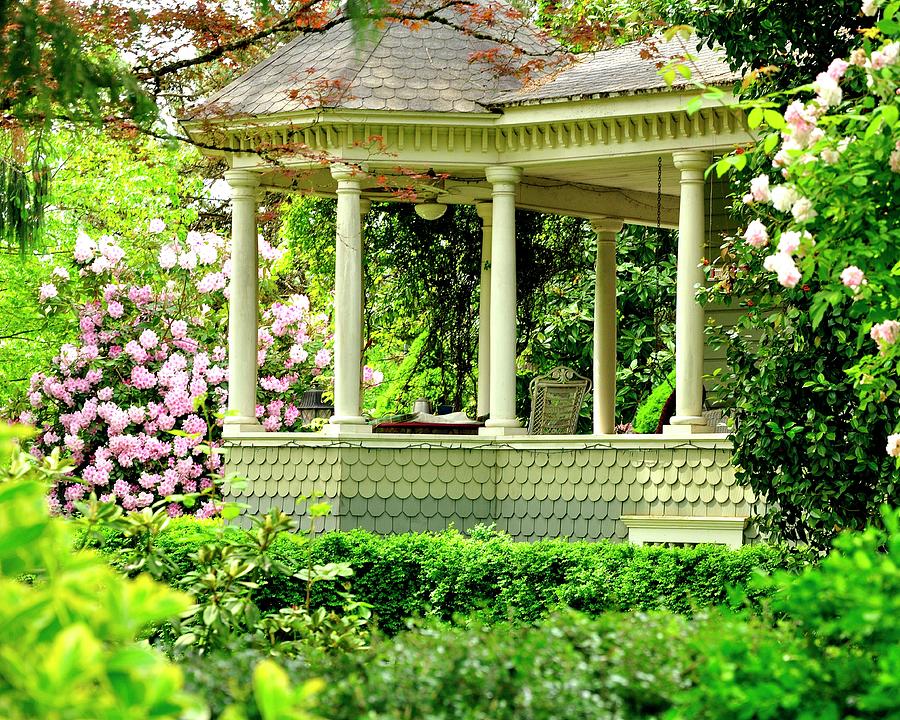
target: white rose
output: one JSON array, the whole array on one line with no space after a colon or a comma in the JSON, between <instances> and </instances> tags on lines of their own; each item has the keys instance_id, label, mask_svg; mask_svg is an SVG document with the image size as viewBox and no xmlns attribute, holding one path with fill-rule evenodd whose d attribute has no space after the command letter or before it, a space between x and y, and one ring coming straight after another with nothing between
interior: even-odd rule
<instances>
[{"instance_id":1,"label":"white rose","mask_svg":"<svg viewBox=\"0 0 900 720\"><path fill-rule=\"evenodd\" d=\"M776 186L770 190L770 194L773 205L776 209L782 212L789 212L799 196L793 186L786 184Z\"/></svg>"},{"instance_id":2,"label":"white rose","mask_svg":"<svg viewBox=\"0 0 900 720\"><path fill-rule=\"evenodd\" d=\"M816 217L818 213L814 208L811 201L807 198L800 197L795 201L791 208L791 212L795 220L799 223L804 223Z\"/></svg>"}]
</instances>

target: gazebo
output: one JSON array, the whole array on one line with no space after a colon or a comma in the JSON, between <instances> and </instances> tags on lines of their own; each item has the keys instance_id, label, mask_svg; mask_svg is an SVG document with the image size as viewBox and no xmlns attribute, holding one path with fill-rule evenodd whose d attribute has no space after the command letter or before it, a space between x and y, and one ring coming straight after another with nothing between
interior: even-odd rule
<instances>
[{"instance_id":1,"label":"gazebo","mask_svg":"<svg viewBox=\"0 0 900 720\"><path fill-rule=\"evenodd\" d=\"M702 97L702 90L683 78L667 86L656 66L686 53L681 41L659 42L657 62L645 58L636 44L606 50L553 67L562 54L508 7L493 0L478 0L478 18L492 20L473 28L472 6L443 8L430 23L388 22L360 45L347 22L296 38L204 102L183 124L202 145L221 147L232 196L232 267L229 315L229 414L224 421L228 470L250 479L240 498L255 514L275 505L299 514L297 498L321 490L333 505L332 528L364 527L380 532L461 528L492 522L518 539L558 536L676 542L744 542L755 500L750 490L735 484L728 439L708 426L703 411L703 374L720 362L704 347L705 310L694 297L705 278L700 264L710 249L710 227L723 224L722 201L711 204L704 173L713 155L751 141L740 111ZM371 201L399 200L391 188L414 184L422 216L449 203L474 203L483 222L477 405L488 420L477 437L374 434L361 411L362 272L365 218ZM321 433L266 433L256 421L257 345L257 209L267 189L337 197L335 304L335 413ZM515 208L589 218L597 235L593 360L593 431L591 435L527 436L515 412L516 282ZM616 297L615 238L625 222L677 228L676 412L662 435L615 435ZM693 77L708 85L730 85L736 78L714 50L690 48ZM512 46L524 52L517 62L536 60L545 68L530 82L497 66ZM688 114L686 105L699 97L700 110Z\"/></svg>"}]
</instances>

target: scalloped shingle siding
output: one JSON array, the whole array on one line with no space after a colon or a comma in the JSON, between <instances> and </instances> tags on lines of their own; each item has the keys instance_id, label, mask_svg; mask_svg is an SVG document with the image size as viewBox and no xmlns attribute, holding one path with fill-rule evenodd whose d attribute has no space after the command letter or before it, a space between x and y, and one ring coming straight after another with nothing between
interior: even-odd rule
<instances>
[{"instance_id":1,"label":"scalloped shingle siding","mask_svg":"<svg viewBox=\"0 0 900 720\"><path fill-rule=\"evenodd\" d=\"M493 523L520 541L552 537L623 540L628 534L621 515L713 516L744 517L755 513L753 491L736 484L727 442L713 447L703 448L607 449L527 449L442 447L438 445L403 448L395 447L232 445L227 460L227 471L249 478L248 488L236 499L249 504L249 514L263 514L274 505L300 518L304 513L294 499L319 490L332 505L334 513L325 529L365 529L380 533L445 530L451 523L463 532L478 524Z\"/></svg>"}]
</instances>

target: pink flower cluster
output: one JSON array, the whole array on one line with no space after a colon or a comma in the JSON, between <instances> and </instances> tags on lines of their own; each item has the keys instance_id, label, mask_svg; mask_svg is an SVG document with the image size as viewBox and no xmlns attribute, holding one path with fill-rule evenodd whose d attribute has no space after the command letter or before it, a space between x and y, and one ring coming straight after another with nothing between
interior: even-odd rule
<instances>
[{"instance_id":1,"label":"pink flower cluster","mask_svg":"<svg viewBox=\"0 0 900 720\"><path fill-rule=\"evenodd\" d=\"M842 284L847 287L852 289L854 292L858 292L859 287L862 285L867 284L864 273L861 269L854 265L852 265L847 267L842 271L840 276Z\"/></svg>"},{"instance_id":2,"label":"pink flower cluster","mask_svg":"<svg viewBox=\"0 0 900 720\"><path fill-rule=\"evenodd\" d=\"M870 336L878 345L880 350L883 352L900 338L900 322L892 320L887 320L880 323L874 324L870 331Z\"/></svg>"},{"instance_id":3,"label":"pink flower cluster","mask_svg":"<svg viewBox=\"0 0 900 720\"><path fill-rule=\"evenodd\" d=\"M129 509L146 507L173 495L210 490L223 461L219 453L209 453L206 445L219 446L221 419L227 404L227 362L222 342L227 321L226 283L229 272L225 243L215 234L191 232L184 238L164 237L166 225L154 219L146 229L162 243L155 280L148 285L125 263L125 252L114 239L104 235L97 242L81 232L76 240L71 269L55 268L52 282L39 291L42 303L59 294L58 282L69 282L64 289L77 311L78 342L62 345L50 370L32 376L27 395L30 409L18 419L36 425L39 431L31 452L40 457L61 446L74 460L72 475L82 480L61 483L51 494L50 503L57 512L72 512L75 503L92 491ZM331 363L327 316L311 313L309 299L297 294L264 310L259 336L261 399L266 430L301 430L303 423L297 399ZM283 252L261 241L264 265L278 260ZM190 510L206 518L219 511L212 500ZM189 512L184 505L170 501L167 512L174 516Z\"/></svg>"}]
</instances>

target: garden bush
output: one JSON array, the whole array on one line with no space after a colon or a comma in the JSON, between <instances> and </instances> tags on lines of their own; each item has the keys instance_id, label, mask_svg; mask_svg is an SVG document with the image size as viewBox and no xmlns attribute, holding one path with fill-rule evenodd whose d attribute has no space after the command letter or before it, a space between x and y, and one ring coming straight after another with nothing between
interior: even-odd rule
<instances>
[{"instance_id":1,"label":"garden bush","mask_svg":"<svg viewBox=\"0 0 900 720\"><path fill-rule=\"evenodd\" d=\"M147 507L158 500L211 488L222 458L209 450L218 444L227 403L227 360L221 332L227 318L227 288L230 266L224 239L212 233L169 231L161 219L153 219L146 232L147 245L159 248L154 261L126 263L126 251L111 235L94 239L80 232L70 262L59 265L38 291L44 314L67 316L80 331L77 342L62 344L50 368L31 377L28 394L29 407L18 419L39 429L31 451L38 457L58 447L71 454L79 482L61 482L49 496L53 510L72 513L75 503L93 492L128 509ZM304 419L296 402L314 381L328 387L331 358L328 316L314 312L307 297L293 293L286 301L265 302L258 334L259 393L256 413L264 430L303 430ZM279 296L274 276L283 252L259 238L263 297ZM192 511L202 517L215 514L218 506L210 498ZM168 506L171 515L183 514L188 505L175 501ZM380 373L366 367L367 384L379 382Z\"/></svg>"},{"instance_id":2,"label":"garden bush","mask_svg":"<svg viewBox=\"0 0 900 720\"><path fill-rule=\"evenodd\" d=\"M633 424L634 432L640 434L648 434L656 432L665 406L675 388L675 371L673 367L664 380L654 388L648 397L644 399L637 410Z\"/></svg>"},{"instance_id":3,"label":"garden bush","mask_svg":"<svg viewBox=\"0 0 900 720\"><path fill-rule=\"evenodd\" d=\"M848 57L824 60L813 82L786 93L743 103L750 128L762 134L752 152L743 148L715 163L719 176L730 170L744 171L736 206L745 223L741 236L727 239L722 253L710 266L709 301L728 304L740 301L743 310L734 329L723 334L730 371L721 377L725 406L733 409L736 479L769 501L761 526L772 537L826 548L841 529L861 529L878 520L880 504L900 505L897 480L900 469L900 406L896 374L900 360L900 274L900 216L895 207L900 188L900 2L868 0L859 9L876 24Z\"/></svg>"},{"instance_id":4,"label":"garden bush","mask_svg":"<svg viewBox=\"0 0 900 720\"><path fill-rule=\"evenodd\" d=\"M324 534L308 542L302 537L285 533L272 545L271 554L289 568L305 568L310 552L315 563L346 562L354 571L352 586L357 600L369 603L382 631L392 635L403 629L409 618L418 615L450 620L455 616L477 617L490 624L509 619L530 623L563 605L595 615L610 611L665 609L683 612L728 601L728 587L745 587L756 571L768 572L797 562L798 555L773 546L752 546L733 551L716 545L691 548L643 548L625 544L572 542L557 539L520 544L496 532L482 532L470 539L453 530L438 534L404 534L385 537L359 530ZM174 574L179 576L191 570L190 554L216 539L217 525L185 518L173 521L156 539L156 546L175 566ZM305 584L286 575L272 578L257 591L255 599L262 611L303 604ZM313 605L335 608L342 604L335 588L322 585L313 591ZM106 551L114 551L126 541L120 536L109 536L105 542ZM224 537L238 539L245 531L229 527ZM748 591L755 602L771 590Z\"/></svg>"},{"instance_id":5,"label":"garden bush","mask_svg":"<svg viewBox=\"0 0 900 720\"><path fill-rule=\"evenodd\" d=\"M501 622L489 627L476 622L462 628L431 620L393 638L374 642L370 651L348 654L310 653L287 661L286 670L296 678L319 677L325 682L315 711L337 720L365 718L431 718L435 720L496 718L628 720L662 718L669 720L874 720L900 717L900 514L886 512L883 529L841 535L829 557L797 574L783 571L749 581L752 592L770 592L760 608L719 606L689 616L667 611L606 613L596 619L568 610L531 624ZM260 657L260 651L238 648L204 657L193 655L182 658L190 689L216 703L241 705L242 682Z\"/></svg>"},{"instance_id":6,"label":"garden bush","mask_svg":"<svg viewBox=\"0 0 900 720\"><path fill-rule=\"evenodd\" d=\"M0 424L0 597L0 716L9 720L28 720L39 718L115 720L121 718L184 718L190 710L198 711L198 703L182 690L182 673L161 654L133 642L137 633L148 623L165 620L186 609L190 599L144 576L131 581L120 576L90 552L71 553L73 528L62 520L50 517L44 498L46 479L65 469L54 456L41 464L19 452L13 443L13 431Z\"/></svg>"},{"instance_id":7,"label":"garden bush","mask_svg":"<svg viewBox=\"0 0 900 720\"><path fill-rule=\"evenodd\" d=\"M694 649L684 641L694 633L688 618L670 613L610 614L598 619L567 611L531 627L504 623L498 626L450 627L433 621L376 644L369 652L339 655L318 653L284 661L284 667L293 679L317 677L324 681L315 712L332 720L357 720L361 718L420 718L474 720L512 720L647 719L661 717L688 680L683 670L691 666ZM254 715L245 679L263 654L247 648L231 648L206 656L194 654L181 658L188 689L207 699L215 717L221 706L247 704L249 718Z\"/></svg>"},{"instance_id":8,"label":"garden bush","mask_svg":"<svg viewBox=\"0 0 900 720\"><path fill-rule=\"evenodd\" d=\"M745 718L775 718L779 720L900 718L900 513L885 510L882 523L885 529L872 527L861 533L844 533L834 542L834 550L817 566L794 576L778 573L755 582L761 587L779 588L768 601L768 612L762 619L723 612L706 623L692 641L703 660L696 667L691 689L680 702L679 718L695 720L741 720Z\"/></svg>"}]
</instances>

